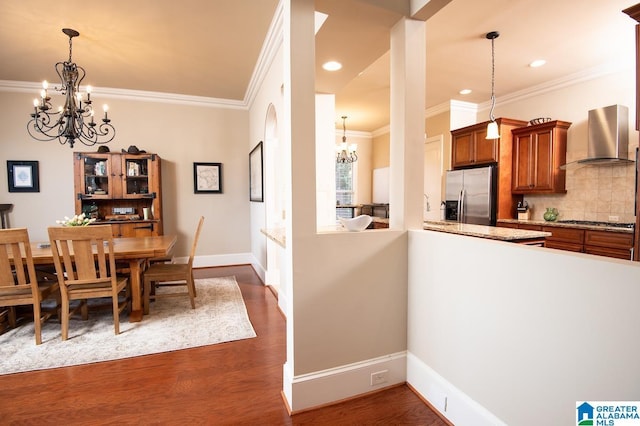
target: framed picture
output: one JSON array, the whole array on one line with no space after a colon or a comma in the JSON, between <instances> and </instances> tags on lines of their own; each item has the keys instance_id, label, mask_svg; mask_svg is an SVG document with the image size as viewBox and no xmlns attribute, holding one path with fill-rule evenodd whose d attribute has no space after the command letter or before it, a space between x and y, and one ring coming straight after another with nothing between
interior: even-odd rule
<instances>
[{"instance_id":1,"label":"framed picture","mask_svg":"<svg viewBox=\"0 0 640 426\"><path fill-rule=\"evenodd\" d=\"M9 192L39 192L39 180L38 161L7 161L8 184Z\"/></svg>"},{"instance_id":2,"label":"framed picture","mask_svg":"<svg viewBox=\"0 0 640 426\"><path fill-rule=\"evenodd\" d=\"M222 163L194 163L194 193L222 193Z\"/></svg>"},{"instance_id":3,"label":"framed picture","mask_svg":"<svg viewBox=\"0 0 640 426\"><path fill-rule=\"evenodd\" d=\"M257 202L263 202L264 198L263 193L264 189L263 180L263 143L261 140L249 154L250 189L250 201Z\"/></svg>"}]
</instances>

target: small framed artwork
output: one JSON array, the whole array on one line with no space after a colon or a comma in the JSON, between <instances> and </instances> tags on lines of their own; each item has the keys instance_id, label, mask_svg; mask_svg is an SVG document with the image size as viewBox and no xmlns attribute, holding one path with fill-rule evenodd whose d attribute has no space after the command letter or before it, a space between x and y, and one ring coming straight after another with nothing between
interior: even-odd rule
<instances>
[{"instance_id":1,"label":"small framed artwork","mask_svg":"<svg viewBox=\"0 0 640 426\"><path fill-rule=\"evenodd\" d=\"M38 161L7 161L8 185L9 192L39 192L39 180Z\"/></svg>"},{"instance_id":2,"label":"small framed artwork","mask_svg":"<svg viewBox=\"0 0 640 426\"><path fill-rule=\"evenodd\" d=\"M222 193L222 163L194 163L194 193Z\"/></svg>"},{"instance_id":3,"label":"small framed artwork","mask_svg":"<svg viewBox=\"0 0 640 426\"><path fill-rule=\"evenodd\" d=\"M250 190L250 201L257 202L263 202L264 198L263 193L264 189L263 180L263 144L261 140L249 154Z\"/></svg>"}]
</instances>

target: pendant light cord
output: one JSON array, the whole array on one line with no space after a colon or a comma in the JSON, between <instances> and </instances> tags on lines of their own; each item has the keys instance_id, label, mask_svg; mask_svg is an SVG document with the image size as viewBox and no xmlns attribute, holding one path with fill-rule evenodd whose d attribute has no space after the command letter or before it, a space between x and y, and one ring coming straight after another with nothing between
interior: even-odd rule
<instances>
[{"instance_id":1,"label":"pendant light cord","mask_svg":"<svg viewBox=\"0 0 640 426\"><path fill-rule=\"evenodd\" d=\"M491 51L492 59L491 82L491 102L490 117L490 121L495 121L494 113L495 103L495 50L494 45L495 37L491 37Z\"/></svg>"}]
</instances>

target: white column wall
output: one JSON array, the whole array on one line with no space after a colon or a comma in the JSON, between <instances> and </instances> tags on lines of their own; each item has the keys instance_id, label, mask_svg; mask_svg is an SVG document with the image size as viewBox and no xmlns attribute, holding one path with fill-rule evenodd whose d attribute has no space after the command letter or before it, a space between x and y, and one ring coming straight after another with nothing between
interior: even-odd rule
<instances>
[{"instance_id":1,"label":"white column wall","mask_svg":"<svg viewBox=\"0 0 640 426\"><path fill-rule=\"evenodd\" d=\"M408 382L447 416L456 426L506 424L524 426L533 426L541 423L574 424L576 402L595 400L640 400L640 341L638 337L640 288L640 263L431 231L409 231Z\"/></svg>"}]
</instances>

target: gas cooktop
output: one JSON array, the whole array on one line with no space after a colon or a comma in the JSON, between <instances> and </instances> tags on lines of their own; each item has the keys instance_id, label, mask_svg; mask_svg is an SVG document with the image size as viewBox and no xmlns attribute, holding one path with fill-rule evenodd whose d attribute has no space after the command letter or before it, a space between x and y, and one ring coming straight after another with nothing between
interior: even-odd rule
<instances>
[{"instance_id":1,"label":"gas cooktop","mask_svg":"<svg viewBox=\"0 0 640 426\"><path fill-rule=\"evenodd\" d=\"M610 227L634 229L634 223L626 223L612 222L596 221L574 220L559 220L558 223L569 224L585 225L592 226L597 226Z\"/></svg>"}]
</instances>

